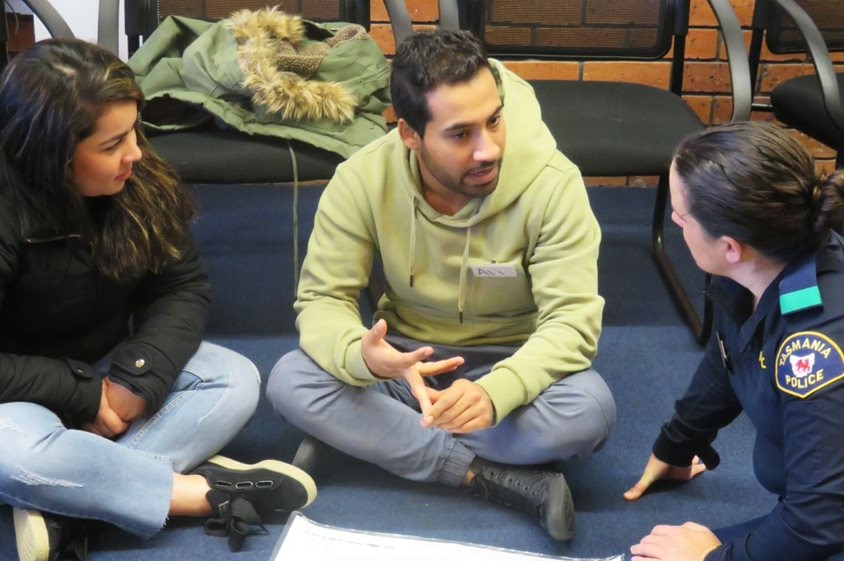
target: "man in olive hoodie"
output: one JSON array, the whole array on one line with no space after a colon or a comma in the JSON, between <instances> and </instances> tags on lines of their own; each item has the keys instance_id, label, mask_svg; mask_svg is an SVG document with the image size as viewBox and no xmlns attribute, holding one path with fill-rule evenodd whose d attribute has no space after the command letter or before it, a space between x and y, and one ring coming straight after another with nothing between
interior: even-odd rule
<instances>
[{"instance_id":1,"label":"man in olive hoodie","mask_svg":"<svg viewBox=\"0 0 844 561\"><path fill-rule=\"evenodd\" d=\"M469 32L440 31L416 33L399 46L392 67L391 90L398 128L364 148L340 166L321 198L295 302L301 348L282 357L271 374L267 395L278 413L308 434L294 461L312 470L331 447L409 479L469 487L479 496L535 515L551 536L562 541L572 537L574 514L569 490L562 473L519 467L588 457L603 445L615 421L615 405L607 385L591 367L600 331L603 300L597 293L597 258L600 235L579 170L558 151L530 86L487 56ZM383 266L387 284L371 329L363 326L356 298L367 285L376 256Z\"/></svg>"}]
</instances>

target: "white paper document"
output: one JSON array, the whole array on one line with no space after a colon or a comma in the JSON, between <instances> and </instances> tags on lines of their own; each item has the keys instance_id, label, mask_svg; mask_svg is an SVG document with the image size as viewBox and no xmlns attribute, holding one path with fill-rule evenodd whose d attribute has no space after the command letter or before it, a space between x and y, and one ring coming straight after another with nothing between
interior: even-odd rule
<instances>
[{"instance_id":1,"label":"white paper document","mask_svg":"<svg viewBox=\"0 0 844 561\"><path fill-rule=\"evenodd\" d=\"M270 561L537 561L541 560L576 561L622 561L622 556L594 559L558 557L457 542L407 536L350 530L316 523L296 511L290 518Z\"/></svg>"}]
</instances>

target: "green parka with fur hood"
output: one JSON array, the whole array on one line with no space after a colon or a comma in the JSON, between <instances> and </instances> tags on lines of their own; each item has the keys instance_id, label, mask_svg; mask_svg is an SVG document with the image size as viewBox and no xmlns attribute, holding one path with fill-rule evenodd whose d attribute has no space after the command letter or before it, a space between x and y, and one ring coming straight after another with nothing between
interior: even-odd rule
<instances>
[{"instance_id":1,"label":"green parka with fur hood","mask_svg":"<svg viewBox=\"0 0 844 561\"><path fill-rule=\"evenodd\" d=\"M318 24L270 8L256 11L242 10L217 23L177 16L167 17L129 61L147 100L143 113L145 125L158 130L180 130L190 128L215 118L228 126L250 134L280 137L304 142L346 157L387 131L383 112L389 104L389 65L378 47L361 26L341 23Z\"/></svg>"}]
</instances>

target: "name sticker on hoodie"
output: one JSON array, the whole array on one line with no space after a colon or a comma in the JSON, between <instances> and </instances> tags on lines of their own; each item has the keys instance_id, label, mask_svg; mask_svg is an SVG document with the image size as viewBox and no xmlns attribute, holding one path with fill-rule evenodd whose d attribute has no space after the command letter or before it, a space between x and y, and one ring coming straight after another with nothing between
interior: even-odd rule
<instances>
[{"instance_id":1,"label":"name sticker on hoodie","mask_svg":"<svg viewBox=\"0 0 844 561\"><path fill-rule=\"evenodd\" d=\"M473 274L476 278L513 278L517 277L517 268L513 265L491 263L493 264L478 265L474 265L470 267Z\"/></svg>"}]
</instances>

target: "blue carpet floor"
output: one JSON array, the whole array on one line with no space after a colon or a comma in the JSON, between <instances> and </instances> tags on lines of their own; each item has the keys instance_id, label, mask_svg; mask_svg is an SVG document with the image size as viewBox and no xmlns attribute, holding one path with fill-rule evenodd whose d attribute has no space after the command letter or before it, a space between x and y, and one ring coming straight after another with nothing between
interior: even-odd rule
<instances>
[{"instance_id":1,"label":"blue carpet floor","mask_svg":"<svg viewBox=\"0 0 844 561\"><path fill-rule=\"evenodd\" d=\"M649 253L649 222L654 190L590 188L590 197L604 234L599 264L601 293L606 297L605 326L595 364L613 390L618 406L618 424L607 446L586 462L559 465L570 482L578 514L576 538L568 544L555 543L527 516L477 500L448 488L404 481L373 466L356 464L320 486L318 499L303 512L315 521L350 528L458 540L567 557L602 557L621 553L658 523L682 523L690 519L717 528L766 513L776 500L756 483L749 464L753 430L743 415L719 436L715 444L722 457L722 466L687 485L663 485L634 504L623 501L622 493L637 480L661 423L667 419L701 355L667 294ZM201 212L196 228L196 239L204 254L215 292L210 339L246 354L266 376L279 356L296 345L292 310L293 273L291 193L286 189L251 186L239 188L204 186L197 191ZM137 560L183 561L229 559L244 561L267 561L284 526L271 524L267 535L249 538L243 552L230 554L223 539L205 537L199 520L171 520L164 531L145 542L104 525L93 542L92 561ZM275 418L263 398L254 419L223 453L245 460L273 457L291 460L301 433ZM668 246L690 291L698 294L704 278L694 267L673 227L668 226ZM313 189L300 193L299 235L302 254L319 190ZM9 508L0 506L0 560L16 560Z\"/></svg>"}]
</instances>

